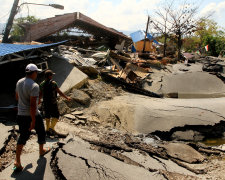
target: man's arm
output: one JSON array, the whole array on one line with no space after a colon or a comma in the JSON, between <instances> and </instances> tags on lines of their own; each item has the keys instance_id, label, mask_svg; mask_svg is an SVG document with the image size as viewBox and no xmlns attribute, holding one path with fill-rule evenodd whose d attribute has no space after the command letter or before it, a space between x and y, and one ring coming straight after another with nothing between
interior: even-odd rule
<instances>
[{"instance_id":1,"label":"man's arm","mask_svg":"<svg viewBox=\"0 0 225 180\"><path fill-rule=\"evenodd\" d=\"M57 87L56 88L57 93L58 92L60 96L64 97L66 100L70 101L71 99L71 98L67 96Z\"/></svg>"},{"instance_id":2,"label":"man's arm","mask_svg":"<svg viewBox=\"0 0 225 180\"><path fill-rule=\"evenodd\" d=\"M31 118L32 120L31 125L29 130L32 131L30 130L34 129L35 125L36 117L35 119L36 114L36 110L37 106L36 101L37 101L37 97L35 97L31 96L30 99L30 112Z\"/></svg>"}]
</instances>

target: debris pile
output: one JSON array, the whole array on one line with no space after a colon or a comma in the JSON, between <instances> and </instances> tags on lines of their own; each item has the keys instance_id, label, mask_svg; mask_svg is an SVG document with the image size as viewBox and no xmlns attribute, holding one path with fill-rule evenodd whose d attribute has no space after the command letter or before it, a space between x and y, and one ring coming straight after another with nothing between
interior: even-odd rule
<instances>
[{"instance_id":1,"label":"debris pile","mask_svg":"<svg viewBox=\"0 0 225 180\"><path fill-rule=\"evenodd\" d=\"M61 45L59 48L60 55L59 53L57 56L67 60L69 62L91 77L95 77L100 74L105 77L115 81L119 82L126 86L130 86L137 91L145 91L143 88L143 84L148 80L153 72L152 68L157 69L161 69L165 68L165 65L169 63L175 63L174 59L168 57L164 57L155 53L145 53L144 58L140 58L144 55L140 53L127 53L122 50L115 50L99 51L95 49L89 48L90 49L85 49L69 46ZM152 94L152 92L142 92L142 94L150 94L150 96L158 97L160 96L156 94Z\"/></svg>"}]
</instances>

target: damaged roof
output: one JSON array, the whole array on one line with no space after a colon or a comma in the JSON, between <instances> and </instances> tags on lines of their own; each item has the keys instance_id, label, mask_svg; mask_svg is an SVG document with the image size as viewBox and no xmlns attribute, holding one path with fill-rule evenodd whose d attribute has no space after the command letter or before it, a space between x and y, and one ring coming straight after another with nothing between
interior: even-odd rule
<instances>
[{"instance_id":1,"label":"damaged roof","mask_svg":"<svg viewBox=\"0 0 225 180\"><path fill-rule=\"evenodd\" d=\"M0 43L0 57L16 53L26 51L35 49L39 49L47 47L51 47L62 44L68 41L63 41L61 42L49 44L45 44L33 45L15 44L10 44L4 43Z\"/></svg>"},{"instance_id":2,"label":"damaged roof","mask_svg":"<svg viewBox=\"0 0 225 180\"><path fill-rule=\"evenodd\" d=\"M130 41L132 40L129 37L122 33L111 28L105 26L86 16L79 12L74 12L76 13L71 13L62 15L58 15L54 17L46 19L41 20L38 22L34 24L26 24L25 27L25 35L23 39L25 42L34 41L38 40L42 38L71 27L75 27L82 30L87 33L100 37L105 37L110 39L114 39L118 41L120 39Z\"/></svg>"},{"instance_id":3,"label":"damaged roof","mask_svg":"<svg viewBox=\"0 0 225 180\"><path fill-rule=\"evenodd\" d=\"M139 42L137 41L141 41L145 39L145 35L146 33L142 30L138 30L140 31L137 31L133 33L130 34L131 37L134 43ZM153 40L154 43L159 44L153 37L150 33L147 33L147 37L149 40Z\"/></svg>"}]
</instances>

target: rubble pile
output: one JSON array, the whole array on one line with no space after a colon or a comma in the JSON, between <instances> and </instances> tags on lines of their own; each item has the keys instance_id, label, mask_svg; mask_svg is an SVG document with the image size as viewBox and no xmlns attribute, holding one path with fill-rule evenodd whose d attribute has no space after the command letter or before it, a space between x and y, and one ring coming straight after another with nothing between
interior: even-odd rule
<instances>
[{"instance_id":1,"label":"rubble pile","mask_svg":"<svg viewBox=\"0 0 225 180\"><path fill-rule=\"evenodd\" d=\"M144 55L138 55L138 53L125 53L124 51L114 50L100 51L89 49L85 49L69 46L61 45L59 49L60 49L58 57L65 59L72 64L91 77L95 77L100 74L103 76L109 77L115 80L119 80L126 85L130 85L135 88L140 88L142 91L144 84L149 78L153 72L153 69L164 69L168 63L175 63L174 59L167 57L162 58L162 55L157 55L153 53L145 53L145 59L141 58Z\"/></svg>"}]
</instances>

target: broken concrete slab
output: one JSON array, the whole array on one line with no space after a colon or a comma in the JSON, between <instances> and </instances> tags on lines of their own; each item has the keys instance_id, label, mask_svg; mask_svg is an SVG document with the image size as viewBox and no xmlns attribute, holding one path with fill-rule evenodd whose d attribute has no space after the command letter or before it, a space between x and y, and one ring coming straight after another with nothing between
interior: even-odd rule
<instances>
[{"instance_id":1,"label":"broken concrete slab","mask_svg":"<svg viewBox=\"0 0 225 180\"><path fill-rule=\"evenodd\" d=\"M179 166L175 163L170 160L164 160L158 157L151 157L146 154L141 153L138 151L134 151L132 152L123 152L122 154L136 162L142 165L147 169L164 170L169 171L175 173L179 173L181 174L194 176L195 174L192 172L191 172L184 168Z\"/></svg>"},{"instance_id":2,"label":"broken concrete slab","mask_svg":"<svg viewBox=\"0 0 225 180\"><path fill-rule=\"evenodd\" d=\"M95 134L90 131L79 128L75 126L71 126L70 124L63 122L58 122L55 127L56 131L64 134L68 134L68 133L72 135L76 135L83 138L84 139L90 139L98 141L99 140L99 136Z\"/></svg>"},{"instance_id":3,"label":"broken concrete slab","mask_svg":"<svg viewBox=\"0 0 225 180\"><path fill-rule=\"evenodd\" d=\"M77 120L73 123L76 125L81 125L79 124L84 125L86 124L86 121L82 120Z\"/></svg>"},{"instance_id":4,"label":"broken concrete slab","mask_svg":"<svg viewBox=\"0 0 225 180\"><path fill-rule=\"evenodd\" d=\"M123 162L116 159L110 156L91 149L89 143L83 142L83 140L78 140L76 137L76 140L65 145L62 149L57 155L59 168L62 172L66 179L90 179L144 179L164 179L162 175L158 174L157 172L153 173L143 168L123 163ZM68 162L69 161L72 163L68 164Z\"/></svg>"},{"instance_id":5,"label":"broken concrete slab","mask_svg":"<svg viewBox=\"0 0 225 180\"><path fill-rule=\"evenodd\" d=\"M63 116L69 119L75 120L77 118L75 116L70 114L67 114Z\"/></svg>"},{"instance_id":6,"label":"broken concrete slab","mask_svg":"<svg viewBox=\"0 0 225 180\"><path fill-rule=\"evenodd\" d=\"M87 121L86 120L89 118L87 116L83 116L77 115L76 117L81 120Z\"/></svg>"},{"instance_id":7,"label":"broken concrete slab","mask_svg":"<svg viewBox=\"0 0 225 180\"><path fill-rule=\"evenodd\" d=\"M97 77L99 73L97 69L93 67L88 66L90 67L86 66L79 66L78 69L82 71L84 73L91 77Z\"/></svg>"},{"instance_id":8,"label":"broken concrete slab","mask_svg":"<svg viewBox=\"0 0 225 180\"><path fill-rule=\"evenodd\" d=\"M173 129L177 127L183 127L187 125L192 126L213 126L225 120L225 103L224 105L225 98L197 99L160 99L150 98L145 96L130 94L125 95L116 97L112 100L100 102L100 103L90 109L90 115L94 112L103 123L110 123L117 128L124 129L130 132L135 132L149 134L147 133L160 132L168 132Z\"/></svg>"},{"instance_id":9,"label":"broken concrete slab","mask_svg":"<svg viewBox=\"0 0 225 180\"><path fill-rule=\"evenodd\" d=\"M12 127L10 126L5 126L4 124L0 123L0 130L1 134L0 139L0 152L1 152L5 145L5 142L8 140L11 133L10 130L12 130Z\"/></svg>"},{"instance_id":10,"label":"broken concrete slab","mask_svg":"<svg viewBox=\"0 0 225 180\"><path fill-rule=\"evenodd\" d=\"M83 111L76 111L72 112L72 115L76 115L74 116L79 115L83 115Z\"/></svg>"},{"instance_id":11,"label":"broken concrete slab","mask_svg":"<svg viewBox=\"0 0 225 180\"><path fill-rule=\"evenodd\" d=\"M205 157L198 152L196 150L189 146L184 144L178 143L170 143L166 145L161 146L164 147L166 150L168 155L176 159L178 159L185 162L190 163L196 163L203 162L205 159Z\"/></svg>"},{"instance_id":12,"label":"broken concrete slab","mask_svg":"<svg viewBox=\"0 0 225 180\"><path fill-rule=\"evenodd\" d=\"M225 84L220 79L215 76L205 72L193 72L191 73L175 74L164 76L163 79L161 90L162 93L165 94L178 93L178 98L207 98L224 97L225 95Z\"/></svg>"},{"instance_id":13,"label":"broken concrete slab","mask_svg":"<svg viewBox=\"0 0 225 180\"><path fill-rule=\"evenodd\" d=\"M57 83L62 92L68 92L70 89L75 88L79 88L83 86L87 81L88 76L75 67L65 60L64 59L56 58L52 58L48 60L48 61L49 68L54 71L53 72L57 73L53 76L53 78Z\"/></svg>"}]
</instances>

